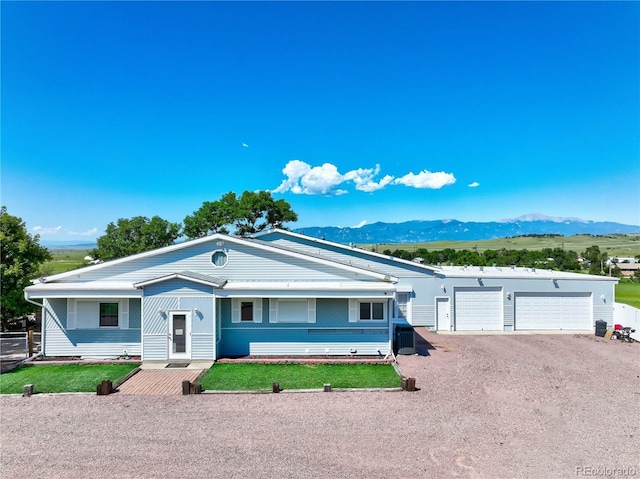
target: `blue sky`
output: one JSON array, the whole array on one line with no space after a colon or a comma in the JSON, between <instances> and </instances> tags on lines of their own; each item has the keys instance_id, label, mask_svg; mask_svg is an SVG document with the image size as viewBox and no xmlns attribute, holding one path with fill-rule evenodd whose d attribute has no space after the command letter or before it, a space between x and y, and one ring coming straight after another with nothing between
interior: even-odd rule
<instances>
[{"instance_id":1,"label":"blue sky","mask_svg":"<svg viewBox=\"0 0 640 479\"><path fill-rule=\"evenodd\" d=\"M299 216L297 227L454 218L463 221L490 221L534 213L640 225L640 3L597 2L391 2L233 2L1 2L2 90L1 200L11 214L20 216L42 240L91 240L102 234L109 221L141 215L177 221L228 191L267 190L290 203Z\"/></svg>"}]
</instances>

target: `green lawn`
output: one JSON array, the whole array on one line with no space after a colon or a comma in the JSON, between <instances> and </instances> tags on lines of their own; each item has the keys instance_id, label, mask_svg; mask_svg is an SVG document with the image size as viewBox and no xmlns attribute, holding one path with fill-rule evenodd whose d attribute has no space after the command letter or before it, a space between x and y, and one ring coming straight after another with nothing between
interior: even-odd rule
<instances>
[{"instance_id":1,"label":"green lawn","mask_svg":"<svg viewBox=\"0 0 640 479\"><path fill-rule=\"evenodd\" d=\"M21 366L0 376L0 394L22 393L25 384L34 384L34 393L88 392L96 392L96 386L103 380L110 380L116 382L138 366L137 364L101 364L97 365L47 365L37 366L29 365Z\"/></svg>"},{"instance_id":2,"label":"green lawn","mask_svg":"<svg viewBox=\"0 0 640 479\"><path fill-rule=\"evenodd\" d=\"M615 301L621 303L627 304L636 308L640 308L640 283L633 283L629 281L621 281L616 285L615 292Z\"/></svg>"},{"instance_id":3,"label":"green lawn","mask_svg":"<svg viewBox=\"0 0 640 479\"><path fill-rule=\"evenodd\" d=\"M200 382L204 390L272 390L272 382L279 382L281 389L320 389L328 382L332 388L386 388L399 387L401 382L392 365L359 364L243 364L215 364L205 375Z\"/></svg>"}]
</instances>

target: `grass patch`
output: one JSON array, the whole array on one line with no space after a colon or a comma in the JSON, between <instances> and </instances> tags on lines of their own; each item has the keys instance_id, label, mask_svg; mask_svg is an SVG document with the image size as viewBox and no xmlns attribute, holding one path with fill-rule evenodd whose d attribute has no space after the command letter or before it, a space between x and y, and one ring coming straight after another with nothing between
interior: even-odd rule
<instances>
[{"instance_id":1,"label":"grass patch","mask_svg":"<svg viewBox=\"0 0 640 479\"><path fill-rule=\"evenodd\" d=\"M628 281L620 281L615 288L615 301L620 303L627 304L636 308L640 308L640 283L635 283Z\"/></svg>"},{"instance_id":2,"label":"grass patch","mask_svg":"<svg viewBox=\"0 0 640 479\"><path fill-rule=\"evenodd\" d=\"M203 377L200 382L204 390L272 390L272 382L279 382L282 389L321 389L325 383L330 383L333 388L389 388L401 386L401 381L392 365L360 364L270 364L240 363L238 364L215 364Z\"/></svg>"},{"instance_id":3,"label":"grass patch","mask_svg":"<svg viewBox=\"0 0 640 479\"><path fill-rule=\"evenodd\" d=\"M101 364L97 365L46 365L38 366L28 365L22 366L0 375L0 394L22 393L25 384L34 384L34 393L88 392L95 392L98 384L103 380L109 380L116 382L138 366L137 364Z\"/></svg>"}]
</instances>

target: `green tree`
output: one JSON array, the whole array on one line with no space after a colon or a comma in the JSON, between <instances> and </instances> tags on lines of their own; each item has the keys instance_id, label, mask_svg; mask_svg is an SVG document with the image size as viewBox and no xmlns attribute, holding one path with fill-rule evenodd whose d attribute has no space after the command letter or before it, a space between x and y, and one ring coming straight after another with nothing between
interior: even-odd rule
<instances>
[{"instance_id":1,"label":"green tree","mask_svg":"<svg viewBox=\"0 0 640 479\"><path fill-rule=\"evenodd\" d=\"M118 219L117 224L111 223L107 226L105 234L97 239L97 248L91 252L91 256L100 260L110 260L170 245L181 235L181 225L177 223L172 223L157 216L150 219L141 215L130 219Z\"/></svg>"},{"instance_id":2,"label":"green tree","mask_svg":"<svg viewBox=\"0 0 640 479\"><path fill-rule=\"evenodd\" d=\"M227 234L228 232L226 225L230 225L233 221L233 211L237 202L234 194L233 203L218 200L213 202L205 201L200 208L191 215L186 216L184 220L184 234L190 238L196 238L219 232Z\"/></svg>"},{"instance_id":3,"label":"green tree","mask_svg":"<svg viewBox=\"0 0 640 479\"><path fill-rule=\"evenodd\" d=\"M253 192L245 191L238 200L237 211L235 222L236 229L236 234L243 235L256 233L262 231L268 227L283 227L283 222L293 222L298 220L297 215L286 201L282 200L274 201L270 192L264 191Z\"/></svg>"},{"instance_id":4,"label":"green tree","mask_svg":"<svg viewBox=\"0 0 640 479\"><path fill-rule=\"evenodd\" d=\"M235 234L244 235L256 233L270 227L277 227L286 229L283 224L287 222L294 222L298 219L297 215L291 208L289 203L282 199L275 201L269 192L265 191L251 192L245 190L239 198L234 192L225 193L219 200L212 202L206 202L195 212L184 219L184 234L190 238L196 238L217 232L228 233L227 226L235 226Z\"/></svg>"},{"instance_id":5,"label":"green tree","mask_svg":"<svg viewBox=\"0 0 640 479\"><path fill-rule=\"evenodd\" d=\"M582 255L590 264L589 269L589 274L602 274L603 270L603 265L607 258L607 252L601 252L599 246L594 245L586 248Z\"/></svg>"},{"instance_id":6,"label":"green tree","mask_svg":"<svg viewBox=\"0 0 640 479\"><path fill-rule=\"evenodd\" d=\"M3 205L0 210L0 248L1 252L0 275L0 283L2 288L1 303L1 325L3 332L11 320L25 315L34 311L36 307L24 299L24 288L30 285L30 280L38 276L38 271L42 263L52 259L49 250L39 244L39 235L31 236L28 232L24 223L21 218L9 214Z\"/></svg>"}]
</instances>

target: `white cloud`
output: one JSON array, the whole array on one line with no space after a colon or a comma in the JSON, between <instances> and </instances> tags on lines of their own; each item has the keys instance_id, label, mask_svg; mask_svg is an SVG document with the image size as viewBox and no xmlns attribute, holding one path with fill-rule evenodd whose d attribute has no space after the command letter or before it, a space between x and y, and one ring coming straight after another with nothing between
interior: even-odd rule
<instances>
[{"instance_id":1,"label":"white cloud","mask_svg":"<svg viewBox=\"0 0 640 479\"><path fill-rule=\"evenodd\" d=\"M93 236L97 234L99 230L95 227L91 229L83 232L68 231L69 236L70 235L77 236Z\"/></svg>"},{"instance_id":2,"label":"white cloud","mask_svg":"<svg viewBox=\"0 0 640 479\"><path fill-rule=\"evenodd\" d=\"M360 228L366 225L367 224L367 220L362 220L360 223L352 227L353 228Z\"/></svg>"},{"instance_id":3,"label":"white cloud","mask_svg":"<svg viewBox=\"0 0 640 479\"><path fill-rule=\"evenodd\" d=\"M344 175L345 180L349 180L354 182L357 190L368 192L376 191L382 189L393 181L393 177L389 175L385 175L379 182L374 181L374 179L380 172L380 166L379 164L373 169L364 169L360 168L349 172Z\"/></svg>"},{"instance_id":4,"label":"white cloud","mask_svg":"<svg viewBox=\"0 0 640 479\"><path fill-rule=\"evenodd\" d=\"M33 230L36 234L45 235L54 235L56 234L63 229L62 226L52 227L34 226Z\"/></svg>"},{"instance_id":5,"label":"white cloud","mask_svg":"<svg viewBox=\"0 0 640 479\"><path fill-rule=\"evenodd\" d=\"M248 148L249 146L248 144L243 142L242 145L243 147Z\"/></svg>"},{"instance_id":6,"label":"white cloud","mask_svg":"<svg viewBox=\"0 0 640 479\"><path fill-rule=\"evenodd\" d=\"M478 187L480 184L476 181L474 181L474 182L468 185L468 187L473 188Z\"/></svg>"},{"instance_id":7,"label":"white cloud","mask_svg":"<svg viewBox=\"0 0 640 479\"><path fill-rule=\"evenodd\" d=\"M456 182L456 178L452 173L440 172L431 172L427 170L424 170L416 175L411 172L400 178L395 179L393 183L423 189L439 189L445 186L453 184Z\"/></svg>"},{"instance_id":8,"label":"white cloud","mask_svg":"<svg viewBox=\"0 0 640 479\"><path fill-rule=\"evenodd\" d=\"M338 187L344 183L353 182L356 190L370 193L384 188L389 185L401 184L409 187L438 189L456 182L456 178L451 173L439 172L434 173L424 170L418 174L409 173L397 179L390 175L386 175L379 180L375 179L380 175L381 169L379 163L373 168L360 168L341 174L336 166L330 163L325 163L321 166L313 167L303 161L295 159L288 162L282 171L286 178L282 182L273 192L278 193L284 193L289 191L295 194L320 195L341 195L349 192Z\"/></svg>"},{"instance_id":9,"label":"white cloud","mask_svg":"<svg viewBox=\"0 0 640 479\"><path fill-rule=\"evenodd\" d=\"M89 230L82 232L77 232L64 228L61 226L53 227L49 227L37 226L31 229L37 234L49 236L53 235L57 235L59 233L64 234L70 236L95 236L98 232L98 228L95 227Z\"/></svg>"}]
</instances>

